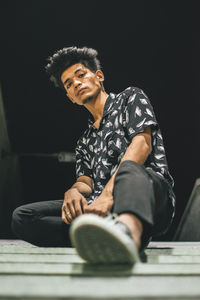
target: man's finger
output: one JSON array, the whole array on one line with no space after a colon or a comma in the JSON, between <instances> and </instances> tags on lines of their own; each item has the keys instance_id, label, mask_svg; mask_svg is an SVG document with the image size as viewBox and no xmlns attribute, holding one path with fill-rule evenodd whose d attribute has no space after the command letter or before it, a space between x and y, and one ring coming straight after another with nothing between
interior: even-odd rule
<instances>
[{"instance_id":1,"label":"man's finger","mask_svg":"<svg viewBox=\"0 0 200 300\"><path fill-rule=\"evenodd\" d=\"M84 213L87 213L85 214L89 213L93 213L94 208L92 204L90 205L85 206L84 211Z\"/></svg>"},{"instance_id":2,"label":"man's finger","mask_svg":"<svg viewBox=\"0 0 200 300\"><path fill-rule=\"evenodd\" d=\"M71 203L67 203L67 211L66 212L67 216L68 216L73 220L75 217L76 219L76 212L72 201ZM69 211L70 214L68 214Z\"/></svg>"},{"instance_id":3,"label":"man's finger","mask_svg":"<svg viewBox=\"0 0 200 300\"><path fill-rule=\"evenodd\" d=\"M74 201L74 207L76 214L76 216L79 216L83 214L82 208L81 205L81 201L78 202L77 200L75 203Z\"/></svg>"},{"instance_id":4,"label":"man's finger","mask_svg":"<svg viewBox=\"0 0 200 300\"><path fill-rule=\"evenodd\" d=\"M65 217L69 223L70 224L72 222L73 218L70 210L69 209L68 207L65 211Z\"/></svg>"},{"instance_id":5,"label":"man's finger","mask_svg":"<svg viewBox=\"0 0 200 300\"><path fill-rule=\"evenodd\" d=\"M100 215L102 217L106 217L107 213L107 212L102 211Z\"/></svg>"},{"instance_id":6,"label":"man's finger","mask_svg":"<svg viewBox=\"0 0 200 300\"><path fill-rule=\"evenodd\" d=\"M99 217L101 212L94 207L93 208L90 204L85 210L85 213L88 214L92 214L99 215Z\"/></svg>"},{"instance_id":7,"label":"man's finger","mask_svg":"<svg viewBox=\"0 0 200 300\"><path fill-rule=\"evenodd\" d=\"M80 204L81 204L81 208L83 212L83 213L87 213L87 208L89 207L86 199L82 198Z\"/></svg>"},{"instance_id":8,"label":"man's finger","mask_svg":"<svg viewBox=\"0 0 200 300\"><path fill-rule=\"evenodd\" d=\"M69 224L68 219L67 221L65 211L66 210L62 209L62 220L67 224Z\"/></svg>"}]
</instances>

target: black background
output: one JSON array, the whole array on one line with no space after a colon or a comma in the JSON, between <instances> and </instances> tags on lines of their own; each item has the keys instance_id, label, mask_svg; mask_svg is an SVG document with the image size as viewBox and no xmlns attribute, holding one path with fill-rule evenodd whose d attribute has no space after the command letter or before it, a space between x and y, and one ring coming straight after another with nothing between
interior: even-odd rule
<instances>
[{"instance_id":1,"label":"black background","mask_svg":"<svg viewBox=\"0 0 200 300\"><path fill-rule=\"evenodd\" d=\"M72 45L93 47L98 50L105 77L105 88L107 92L119 92L131 85L142 88L150 98L160 125L164 140L170 171L175 181L175 192L177 196L177 204L176 217L170 231L165 238L170 239L180 219L196 179L199 175L200 162L199 155L199 49L199 39L200 35L199 26L198 1L147 1L137 0L111 1L79 0L75 1L59 0L20 0L16 1L2 1L1 36L1 82L9 135L13 153L52 153L62 151L73 151L77 140L87 125L88 112L84 108L71 104L62 90L54 87L45 73L46 58L58 49ZM25 194L24 203L49 199L62 198L64 191L75 181L73 164L60 164L51 159L31 158L20 158Z\"/></svg>"}]
</instances>

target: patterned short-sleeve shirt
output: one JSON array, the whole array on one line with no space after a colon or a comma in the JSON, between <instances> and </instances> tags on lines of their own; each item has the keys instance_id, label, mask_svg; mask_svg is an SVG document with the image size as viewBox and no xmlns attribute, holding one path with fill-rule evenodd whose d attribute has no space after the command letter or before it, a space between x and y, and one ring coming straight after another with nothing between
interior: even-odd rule
<instances>
[{"instance_id":1,"label":"patterned short-sleeve shirt","mask_svg":"<svg viewBox=\"0 0 200 300\"><path fill-rule=\"evenodd\" d=\"M166 180L169 186L169 196L171 199L173 207L175 207L175 196L173 190L174 182L172 177L169 172L162 135L152 106L147 96L141 89L134 87L129 87L119 94L110 93L105 103L103 114L98 130L93 124L93 120L89 119L88 128L80 138L77 143L76 151L76 176L88 176L93 179L93 191L91 195L87 200L89 204L96 199L102 192L106 184L114 173L133 138L137 134L144 131L145 127L151 126L152 134L152 151L145 162L143 167L151 169Z\"/></svg>"}]
</instances>

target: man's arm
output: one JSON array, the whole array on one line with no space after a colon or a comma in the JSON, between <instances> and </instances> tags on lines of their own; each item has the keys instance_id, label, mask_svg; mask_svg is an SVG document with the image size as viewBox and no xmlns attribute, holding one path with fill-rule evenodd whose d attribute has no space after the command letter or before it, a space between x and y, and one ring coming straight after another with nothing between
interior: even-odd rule
<instances>
[{"instance_id":1,"label":"man's arm","mask_svg":"<svg viewBox=\"0 0 200 300\"><path fill-rule=\"evenodd\" d=\"M139 165L143 165L148 157L152 150L151 135L151 127L146 127L144 131L144 132L137 134L132 140L131 144L130 144L121 160L119 165L117 169L106 185L103 191L103 192L112 194L113 191L114 181L116 175L120 165L123 161L130 160L131 160L139 164Z\"/></svg>"},{"instance_id":2,"label":"man's arm","mask_svg":"<svg viewBox=\"0 0 200 300\"><path fill-rule=\"evenodd\" d=\"M143 165L152 150L151 135L151 126L144 128L144 132L137 134L132 140L120 162L119 166L106 185L100 196L89 206L86 208L85 212L89 213L93 213L97 214L101 216L105 216L107 212L108 211L112 208L114 200L113 199L113 194L114 180L120 165L123 161L130 160L131 160L139 164L139 165Z\"/></svg>"}]
</instances>

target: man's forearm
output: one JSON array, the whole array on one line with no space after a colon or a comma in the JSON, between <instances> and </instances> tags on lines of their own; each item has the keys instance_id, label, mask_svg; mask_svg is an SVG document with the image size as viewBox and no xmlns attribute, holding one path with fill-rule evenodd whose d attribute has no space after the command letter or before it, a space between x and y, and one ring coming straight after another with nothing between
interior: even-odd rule
<instances>
[{"instance_id":1,"label":"man's forearm","mask_svg":"<svg viewBox=\"0 0 200 300\"><path fill-rule=\"evenodd\" d=\"M76 183L72 185L71 189L74 188L75 188L85 197L89 197L92 192L92 191L91 187L87 184L83 182L77 181Z\"/></svg>"},{"instance_id":2,"label":"man's forearm","mask_svg":"<svg viewBox=\"0 0 200 300\"><path fill-rule=\"evenodd\" d=\"M145 142L144 138L140 136L141 137L137 137L134 142L130 144L121 160L119 165L117 169L108 182L105 187L102 193L106 195L111 194L113 193L114 181L116 175L118 171L119 167L122 162L127 160L131 160L139 164L139 165L143 165L151 151L151 146L150 144Z\"/></svg>"}]
</instances>

